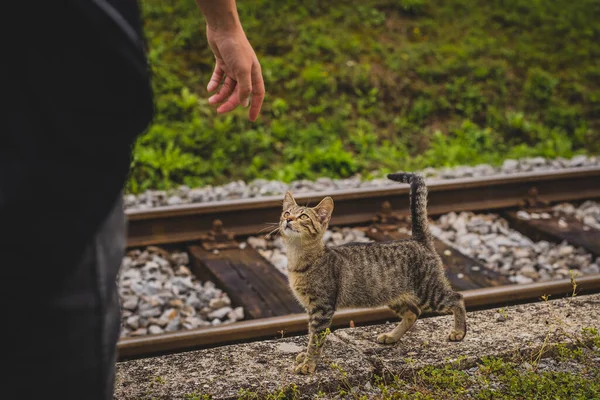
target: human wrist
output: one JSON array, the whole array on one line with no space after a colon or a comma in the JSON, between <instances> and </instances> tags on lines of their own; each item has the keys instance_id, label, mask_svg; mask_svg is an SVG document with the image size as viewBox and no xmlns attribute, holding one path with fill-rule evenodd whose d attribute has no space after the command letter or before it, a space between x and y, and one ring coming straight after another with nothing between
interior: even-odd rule
<instances>
[{"instance_id":1,"label":"human wrist","mask_svg":"<svg viewBox=\"0 0 600 400\"><path fill-rule=\"evenodd\" d=\"M196 0L197 4L204 16L207 24L207 28L216 33L221 33L241 31L242 29L237 10L235 0Z\"/></svg>"}]
</instances>

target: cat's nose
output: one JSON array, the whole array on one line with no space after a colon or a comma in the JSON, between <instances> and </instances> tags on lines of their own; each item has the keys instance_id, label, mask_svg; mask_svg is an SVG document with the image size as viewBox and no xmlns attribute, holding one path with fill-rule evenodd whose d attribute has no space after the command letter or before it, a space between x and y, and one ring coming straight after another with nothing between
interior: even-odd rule
<instances>
[{"instance_id":1,"label":"cat's nose","mask_svg":"<svg viewBox=\"0 0 600 400\"><path fill-rule=\"evenodd\" d=\"M294 216L290 216L285 219L287 220L285 221L290 222L296 219Z\"/></svg>"}]
</instances>

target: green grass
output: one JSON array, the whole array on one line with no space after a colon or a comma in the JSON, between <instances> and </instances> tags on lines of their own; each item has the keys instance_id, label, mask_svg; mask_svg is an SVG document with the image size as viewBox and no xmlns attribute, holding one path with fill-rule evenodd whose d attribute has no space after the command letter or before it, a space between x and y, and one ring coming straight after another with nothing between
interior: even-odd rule
<instances>
[{"instance_id":1,"label":"green grass","mask_svg":"<svg viewBox=\"0 0 600 400\"><path fill-rule=\"evenodd\" d=\"M217 184L236 179L313 179L321 176L346 177L359 173L366 178L394 170L482 163L499 164L503 158L571 156L581 152L599 153L600 147L600 3L593 0L566 1L516 0L385 0L341 1L243 0L238 5L243 24L262 64L267 93L263 111L256 124L246 121L247 108L220 117L207 102L206 86L213 68L213 57L206 43L203 20L193 1L165 0L141 0L158 111L154 124L136 143L128 189L131 193L151 188L166 189L179 184L195 185Z\"/></svg>"}]
</instances>

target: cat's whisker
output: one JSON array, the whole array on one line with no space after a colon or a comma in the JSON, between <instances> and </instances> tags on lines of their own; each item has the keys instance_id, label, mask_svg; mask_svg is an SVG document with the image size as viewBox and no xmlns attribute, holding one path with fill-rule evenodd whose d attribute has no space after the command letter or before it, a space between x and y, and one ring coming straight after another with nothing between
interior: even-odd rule
<instances>
[{"instance_id":1,"label":"cat's whisker","mask_svg":"<svg viewBox=\"0 0 600 400\"><path fill-rule=\"evenodd\" d=\"M269 229L272 229L274 225L275 226L280 224L277 223L264 223L270 225L270 226L265 227L258 231L260 232L257 233L261 233Z\"/></svg>"},{"instance_id":2,"label":"cat's whisker","mask_svg":"<svg viewBox=\"0 0 600 400\"><path fill-rule=\"evenodd\" d=\"M279 233L280 227L276 227L275 229L265 235L265 237L269 238L274 234Z\"/></svg>"}]
</instances>

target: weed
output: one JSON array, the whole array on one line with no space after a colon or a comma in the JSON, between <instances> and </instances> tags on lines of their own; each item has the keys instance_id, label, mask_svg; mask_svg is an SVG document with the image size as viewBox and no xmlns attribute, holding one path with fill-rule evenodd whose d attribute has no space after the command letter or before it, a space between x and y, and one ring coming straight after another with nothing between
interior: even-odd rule
<instances>
[{"instance_id":1,"label":"weed","mask_svg":"<svg viewBox=\"0 0 600 400\"><path fill-rule=\"evenodd\" d=\"M572 292L571 297L575 297L577 294L576 289L577 291L577 283L575 277L576 279L576 272L572 270L569 270L570 282L572 286Z\"/></svg>"},{"instance_id":2,"label":"weed","mask_svg":"<svg viewBox=\"0 0 600 400\"><path fill-rule=\"evenodd\" d=\"M505 320L508 319L508 310L503 308L499 308L497 311L501 317Z\"/></svg>"}]
</instances>

